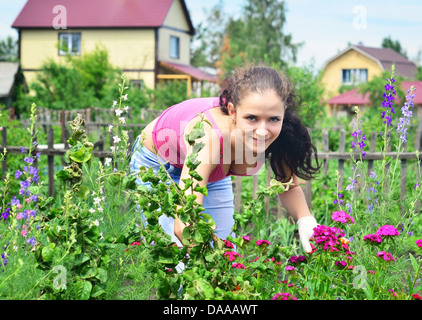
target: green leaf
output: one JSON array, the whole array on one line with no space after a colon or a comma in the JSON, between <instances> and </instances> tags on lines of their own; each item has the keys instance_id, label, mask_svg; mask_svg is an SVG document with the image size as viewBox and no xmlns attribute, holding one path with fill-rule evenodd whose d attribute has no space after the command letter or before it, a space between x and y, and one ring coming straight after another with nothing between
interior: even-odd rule
<instances>
[{"instance_id":1,"label":"green leaf","mask_svg":"<svg viewBox=\"0 0 422 320\"><path fill-rule=\"evenodd\" d=\"M91 267L85 266L87 267L83 267L80 274L81 278L85 279L95 277L98 271L97 267Z\"/></svg>"},{"instance_id":2,"label":"green leaf","mask_svg":"<svg viewBox=\"0 0 422 320\"><path fill-rule=\"evenodd\" d=\"M79 188L78 192L78 196L83 200L87 200L90 193L90 189L86 186L85 185L81 185Z\"/></svg>"},{"instance_id":3,"label":"green leaf","mask_svg":"<svg viewBox=\"0 0 422 320\"><path fill-rule=\"evenodd\" d=\"M88 281L83 280L75 283L75 296L77 300L88 300L90 297L92 288L92 284Z\"/></svg>"},{"instance_id":4,"label":"green leaf","mask_svg":"<svg viewBox=\"0 0 422 320\"><path fill-rule=\"evenodd\" d=\"M79 163L83 163L86 162L91 159L92 155L92 152L93 148L84 146L81 142L77 142L77 144L70 149L70 154L69 158L74 161Z\"/></svg>"},{"instance_id":5,"label":"green leaf","mask_svg":"<svg viewBox=\"0 0 422 320\"><path fill-rule=\"evenodd\" d=\"M41 253L42 259L46 262L51 262L53 259L55 252L55 245L54 243L50 243L50 244L42 249Z\"/></svg>"},{"instance_id":6,"label":"green leaf","mask_svg":"<svg viewBox=\"0 0 422 320\"><path fill-rule=\"evenodd\" d=\"M412 266L415 272L417 272L419 268L418 262L417 261L414 256L410 253L409 252L410 261L411 259Z\"/></svg>"}]
</instances>

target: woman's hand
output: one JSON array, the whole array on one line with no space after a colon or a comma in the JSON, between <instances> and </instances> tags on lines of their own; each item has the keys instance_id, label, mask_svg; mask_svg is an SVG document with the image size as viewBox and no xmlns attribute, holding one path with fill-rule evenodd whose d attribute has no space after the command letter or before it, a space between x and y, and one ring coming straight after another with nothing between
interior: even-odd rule
<instances>
[{"instance_id":1,"label":"woman's hand","mask_svg":"<svg viewBox=\"0 0 422 320\"><path fill-rule=\"evenodd\" d=\"M314 232L314 228L318 226L316 219L312 216L306 216L301 218L297 221L300 240L304 251L308 253L312 252L310 241Z\"/></svg>"}]
</instances>

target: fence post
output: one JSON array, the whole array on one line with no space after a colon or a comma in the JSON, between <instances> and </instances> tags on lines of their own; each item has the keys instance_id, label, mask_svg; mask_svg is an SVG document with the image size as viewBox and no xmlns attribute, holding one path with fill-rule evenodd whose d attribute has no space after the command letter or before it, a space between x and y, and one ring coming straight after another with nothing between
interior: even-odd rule
<instances>
[{"instance_id":1,"label":"fence post","mask_svg":"<svg viewBox=\"0 0 422 320\"><path fill-rule=\"evenodd\" d=\"M48 192L49 196L53 196L54 194L54 155L49 154L47 157L48 167ZM50 125L48 130L47 145L47 149L50 151L54 149L54 131L51 125Z\"/></svg>"},{"instance_id":2,"label":"fence post","mask_svg":"<svg viewBox=\"0 0 422 320\"><path fill-rule=\"evenodd\" d=\"M5 147L6 149L7 147L7 127L3 127L2 133L1 138L2 136L2 153ZM6 172L7 170L7 152L2 162L2 172L3 176Z\"/></svg>"}]
</instances>

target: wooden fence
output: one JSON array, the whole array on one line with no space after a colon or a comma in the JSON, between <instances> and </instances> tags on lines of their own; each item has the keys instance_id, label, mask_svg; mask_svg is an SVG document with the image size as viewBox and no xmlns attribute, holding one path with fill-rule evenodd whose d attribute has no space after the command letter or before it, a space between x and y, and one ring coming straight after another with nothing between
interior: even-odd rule
<instances>
[{"instance_id":1,"label":"wooden fence","mask_svg":"<svg viewBox=\"0 0 422 320\"><path fill-rule=\"evenodd\" d=\"M66 142L69 136L67 121L73 120L79 110L70 111L41 109L36 124L43 127L47 134L47 146L39 146L32 152L47 156L48 176L48 194L53 196L55 171L54 164L54 157L62 157L69 148ZM105 151L106 139L110 139L107 145L113 145L112 135L106 129L113 119L113 110L92 109L88 110L82 110L86 117L86 127L100 131L98 141L94 143L93 156L102 159L113 156L111 151ZM346 162L351 160L351 154L346 151L346 133L344 129L338 127L339 134L339 151L329 151L329 129L322 129L322 150L318 150L318 156L322 164L323 175L328 175L330 160L338 161L338 168L341 188L344 181L344 167ZM410 152L405 151L399 154L401 175L401 199L404 199L406 192L407 161L411 159L422 159L422 118L416 130L415 149L420 151L418 156L416 151ZM129 146L133 144L135 138L142 128L160 112L156 110L150 111L145 110L138 118L122 125L128 129L129 139ZM369 150L363 159L368 163L368 170L372 169L374 161L383 159L383 154L376 151L376 139L377 133L371 133L369 141ZM235 210L240 211L241 207L242 177L234 177L233 182L235 201ZM2 130L2 149L6 147L7 153L22 153L21 148L7 145L7 127ZM308 205L312 208L312 181L305 181L302 185ZM63 146L58 148L54 144L54 134L52 126L61 126ZM269 198L266 203L268 212L272 212L280 216L285 213L277 199L275 199L276 207L271 207ZM252 177L252 197L256 197L256 193L258 189L258 174ZM265 172L267 186L271 180L272 174L270 169ZM397 156L396 152L387 151L386 155L394 158ZM2 171L7 172L7 162L2 161ZM28 126L27 122L23 120L23 125ZM419 171L416 180L420 181ZM359 158L359 153L352 155ZM130 119L130 113L127 118Z\"/></svg>"}]
</instances>

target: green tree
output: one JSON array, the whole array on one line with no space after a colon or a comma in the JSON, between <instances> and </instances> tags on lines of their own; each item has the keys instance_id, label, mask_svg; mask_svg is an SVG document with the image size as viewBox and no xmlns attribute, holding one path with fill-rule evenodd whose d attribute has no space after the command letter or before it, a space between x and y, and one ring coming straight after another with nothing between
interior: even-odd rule
<instances>
[{"instance_id":1,"label":"green tree","mask_svg":"<svg viewBox=\"0 0 422 320\"><path fill-rule=\"evenodd\" d=\"M18 59L17 55L18 49L17 50L18 46L17 40L13 38L9 35L5 40L1 40L0 43L0 61L17 61Z\"/></svg>"},{"instance_id":2,"label":"green tree","mask_svg":"<svg viewBox=\"0 0 422 320\"><path fill-rule=\"evenodd\" d=\"M385 48L389 48L393 50L407 58L407 54L406 52L398 40L392 40L390 35L382 40L382 47Z\"/></svg>"},{"instance_id":3,"label":"green tree","mask_svg":"<svg viewBox=\"0 0 422 320\"><path fill-rule=\"evenodd\" d=\"M59 63L51 59L47 60L43 65L34 82L29 84L30 89L34 92L34 96L23 93L18 94L18 98L16 104L18 114L27 113L30 105L33 102L42 107L57 109L80 109L93 106L104 107L109 107L111 102L117 93L117 82L121 73L109 63L108 56L108 52L103 48L97 47L96 49L80 57L72 56L67 56L65 62Z\"/></svg>"}]
</instances>

